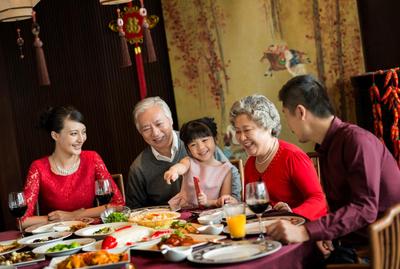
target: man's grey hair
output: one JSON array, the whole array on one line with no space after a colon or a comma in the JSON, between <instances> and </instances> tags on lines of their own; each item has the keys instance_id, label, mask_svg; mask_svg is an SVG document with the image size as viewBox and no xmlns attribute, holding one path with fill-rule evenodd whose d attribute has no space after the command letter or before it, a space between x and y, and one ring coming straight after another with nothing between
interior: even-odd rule
<instances>
[{"instance_id":1,"label":"man's grey hair","mask_svg":"<svg viewBox=\"0 0 400 269\"><path fill-rule=\"evenodd\" d=\"M276 137L278 137L280 133L281 129L280 117L277 109L273 103L269 99L262 95L252 95L243 98L232 105L230 112L229 119L232 125L234 125L235 118L243 114L245 114L260 127L267 129L271 129L271 134Z\"/></svg>"},{"instance_id":2,"label":"man's grey hair","mask_svg":"<svg viewBox=\"0 0 400 269\"><path fill-rule=\"evenodd\" d=\"M140 132L138 120L137 119L139 115L140 114L144 112L148 109L157 105L161 108L166 116L167 117L173 122L171 110L164 100L163 100L158 96L154 97L149 97L142 100L136 104L133 113L134 122L137 129Z\"/></svg>"}]
</instances>

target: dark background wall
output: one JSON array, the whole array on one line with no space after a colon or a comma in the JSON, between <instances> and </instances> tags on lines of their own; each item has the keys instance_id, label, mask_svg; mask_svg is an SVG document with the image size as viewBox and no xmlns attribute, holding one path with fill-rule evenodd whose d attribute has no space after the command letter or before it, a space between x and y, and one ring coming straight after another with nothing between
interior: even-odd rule
<instances>
[{"instance_id":1,"label":"dark background wall","mask_svg":"<svg viewBox=\"0 0 400 269\"><path fill-rule=\"evenodd\" d=\"M7 196L10 191L22 190L28 168L33 160L52 153L53 145L49 135L36 127L40 113L48 106L71 104L78 108L85 116L88 136L84 149L96 150L103 158L111 173L123 173L126 179L130 164L145 145L141 137L137 132L132 122L131 113L134 106L140 99L134 60L131 56L133 67L119 69L120 57L119 50L120 46L118 34L111 31L107 24L116 17L115 6L101 6L98 0L72 0L64 1L42 0L35 8L41 29L40 37L44 44L44 49L51 82L51 86L39 87L37 79L36 66L31 29L31 20L8 23L0 23L0 101L1 130L0 147L0 230L7 229L15 227L15 221L8 212ZM145 1L149 13L160 17L160 23L151 31L158 59L156 63L145 64L145 70L149 96L159 96L166 100L175 115L175 105L160 0ZM25 58L20 61L16 40L16 27L21 28L25 42L24 49ZM133 57L133 46L129 49Z\"/></svg>"},{"instance_id":2,"label":"dark background wall","mask_svg":"<svg viewBox=\"0 0 400 269\"><path fill-rule=\"evenodd\" d=\"M400 9L400 1L396 0L358 0L359 17L362 36L366 70L367 72L396 67L400 65L400 55L399 50L400 32L398 27L399 21L398 13Z\"/></svg>"},{"instance_id":3,"label":"dark background wall","mask_svg":"<svg viewBox=\"0 0 400 269\"><path fill-rule=\"evenodd\" d=\"M382 1L376 0L359 0L358 5L360 24L362 36L365 64L367 73L350 78L353 86L356 103L357 124L364 128L373 132L373 118L372 107L369 94L369 88L371 87L373 80L372 72L394 68L400 66L400 55L399 51L400 33L398 27L398 10L400 10L400 1L392 0L386 0ZM393 115L386 105L381 105L383 117L384 139L389 150L394 152L392 143L390 137L390 132L393 121ZM374 76L376 84L380 90L381 97L385 91L383 87L386 74L378 74Z\"/></svg>"}]
</instances>

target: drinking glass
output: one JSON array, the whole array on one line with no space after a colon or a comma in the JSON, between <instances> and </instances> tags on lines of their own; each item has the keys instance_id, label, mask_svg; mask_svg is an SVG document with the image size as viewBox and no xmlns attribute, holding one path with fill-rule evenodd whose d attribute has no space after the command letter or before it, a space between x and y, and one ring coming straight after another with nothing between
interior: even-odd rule
<instances>
[{"instance_id":1,"label":"drinking glass","mask_svg":"<svg viewBox=\"0 0 400 269\"><path fill-rule=\"evenodd\" d=\"M246 202L250 209L257 215L258 219L260 232L259 236L257 240L264 240L264 229L262 223L261 217L263 212L268 208L269 204L269 195L266 187L263 181L255 181L257 182L248 183L246 186Z\"/></svg>"},{"instance_id":2,"label":"drinking glass","mask_svg":"<svg viewBox=\"0 0 400 269\"><path fill-rule=\"evenodd\" d=\"M223 207L227 222L230 235L231 239L235 240L239 240L244 238L246 234L246 218L245 211L246 207L245 203L238 203L234 204L227 204Z\"/></svg>"},{"instance_id":3,"label":"drinking glass","mask_svg":"<svg viewBox=\"0 0 400 269\"><path fill-rule=\"evenodd\" d=\"M97 201L97 202L99 206L107 204L110 202L113 196L113 191L110 179L100 179L95 181L95 193Z\"/></svg>"},{"instance_id":4,"label":"drinking glass","mask_svg":"<svg viewBox=\"0 0 400 269\"><path fill-rule=\"evenodd\" d=\"M17 218L19 226L19 230L21 234L21 237L23 237L23 232L22 228L21 217L24 216L25 212L26 212L27 208L26 200L23 192L10 192L8 198L9 209L12 215Z\"/></svg>"}]
</instances>

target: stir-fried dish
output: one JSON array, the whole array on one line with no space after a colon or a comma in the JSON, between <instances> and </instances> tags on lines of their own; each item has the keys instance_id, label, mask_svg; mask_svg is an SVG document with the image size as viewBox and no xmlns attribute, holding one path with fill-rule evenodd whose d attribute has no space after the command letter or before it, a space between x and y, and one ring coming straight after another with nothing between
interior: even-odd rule
<instances>
[{"instance_id":1,"label":"stir-fried dish","mask_svg":"<svg viewBox=\"0 0 400 269\"><path fill-rule=\"evenodd\" d=\"M124 261L128 261L128 253L115 254L109 253L106 251L95 251L97 252L92 252L72 255L57 265L57 269L66 269L79 268L87 266L96 265L109 264L116 263Z\"/></svg>"},{"instance_id":2,"label":"stir-fried dish","mask_svg":"<svg viewBox=\"0 0 400 269\"><path fill-rule=\"evenodd\" d=\"M17 253L18 252L13 252L10 254L5 255L1 256L0 254L0 265L10 265L22 262L25 262L37 259L39 257L31 251L25 251L27 252L23 252Z\"/></svg>"}]
</instances>

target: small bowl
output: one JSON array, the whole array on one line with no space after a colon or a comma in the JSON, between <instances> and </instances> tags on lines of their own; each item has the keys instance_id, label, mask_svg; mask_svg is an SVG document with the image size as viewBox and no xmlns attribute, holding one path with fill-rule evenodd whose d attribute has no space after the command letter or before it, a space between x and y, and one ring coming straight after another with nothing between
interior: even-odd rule
<instances>
[{"instance_id":1,"label":"small bowl","mask_svg":"<svg viewBox=\"0 0 400 269\"><path fill-rule=\"evenodd\" d=\"M224 225L222 224L210 224L212 225L207 225L199 227L197 229L200 233L205 234L217 235L221 233L223 231Z\"/></svg>"},{"instance_id":2,"label":"small bowl","mask_svg":"<svg viewBox=\"0 0 400 269\"><path fill-rule=\"evenodd\" d=\"M222 213L224 212L216 212L218 213L209 214L211 215L206 215L202 216L197 219L200 224L206 225L213 224L217 224L221 223L224 214Z\"/></svg>"},{"instance_id":3,"label":"small bowl","mask_svg":"<svg viewBox=\"0 0 400 269\"><path fill-rule=\"evenodd\" d=\"M176 262L183 261L192 251L192 246L184 246L174 247L172 248L167 245L162 245L161 247L161 251L165 259L172 262Z\"/></svg>"},{"instance_id":4,"label":"small bowl","mask_svg":"<svg viewBox=\"0 0 400 269\"><path fill-rule=\"evenodd\" d=\"M122 221L121 219L121 222L127 222L129 218L130 213L130 209L129 208L125 206L121 207L122 206L118 206L116 207L112 207L108 208L104 211L102 212L100 216L103 223L109 223L107 219L112 213L117 212L123 213L123 214L126 218L126 220Z\"/></svg>"}]
</instances>

